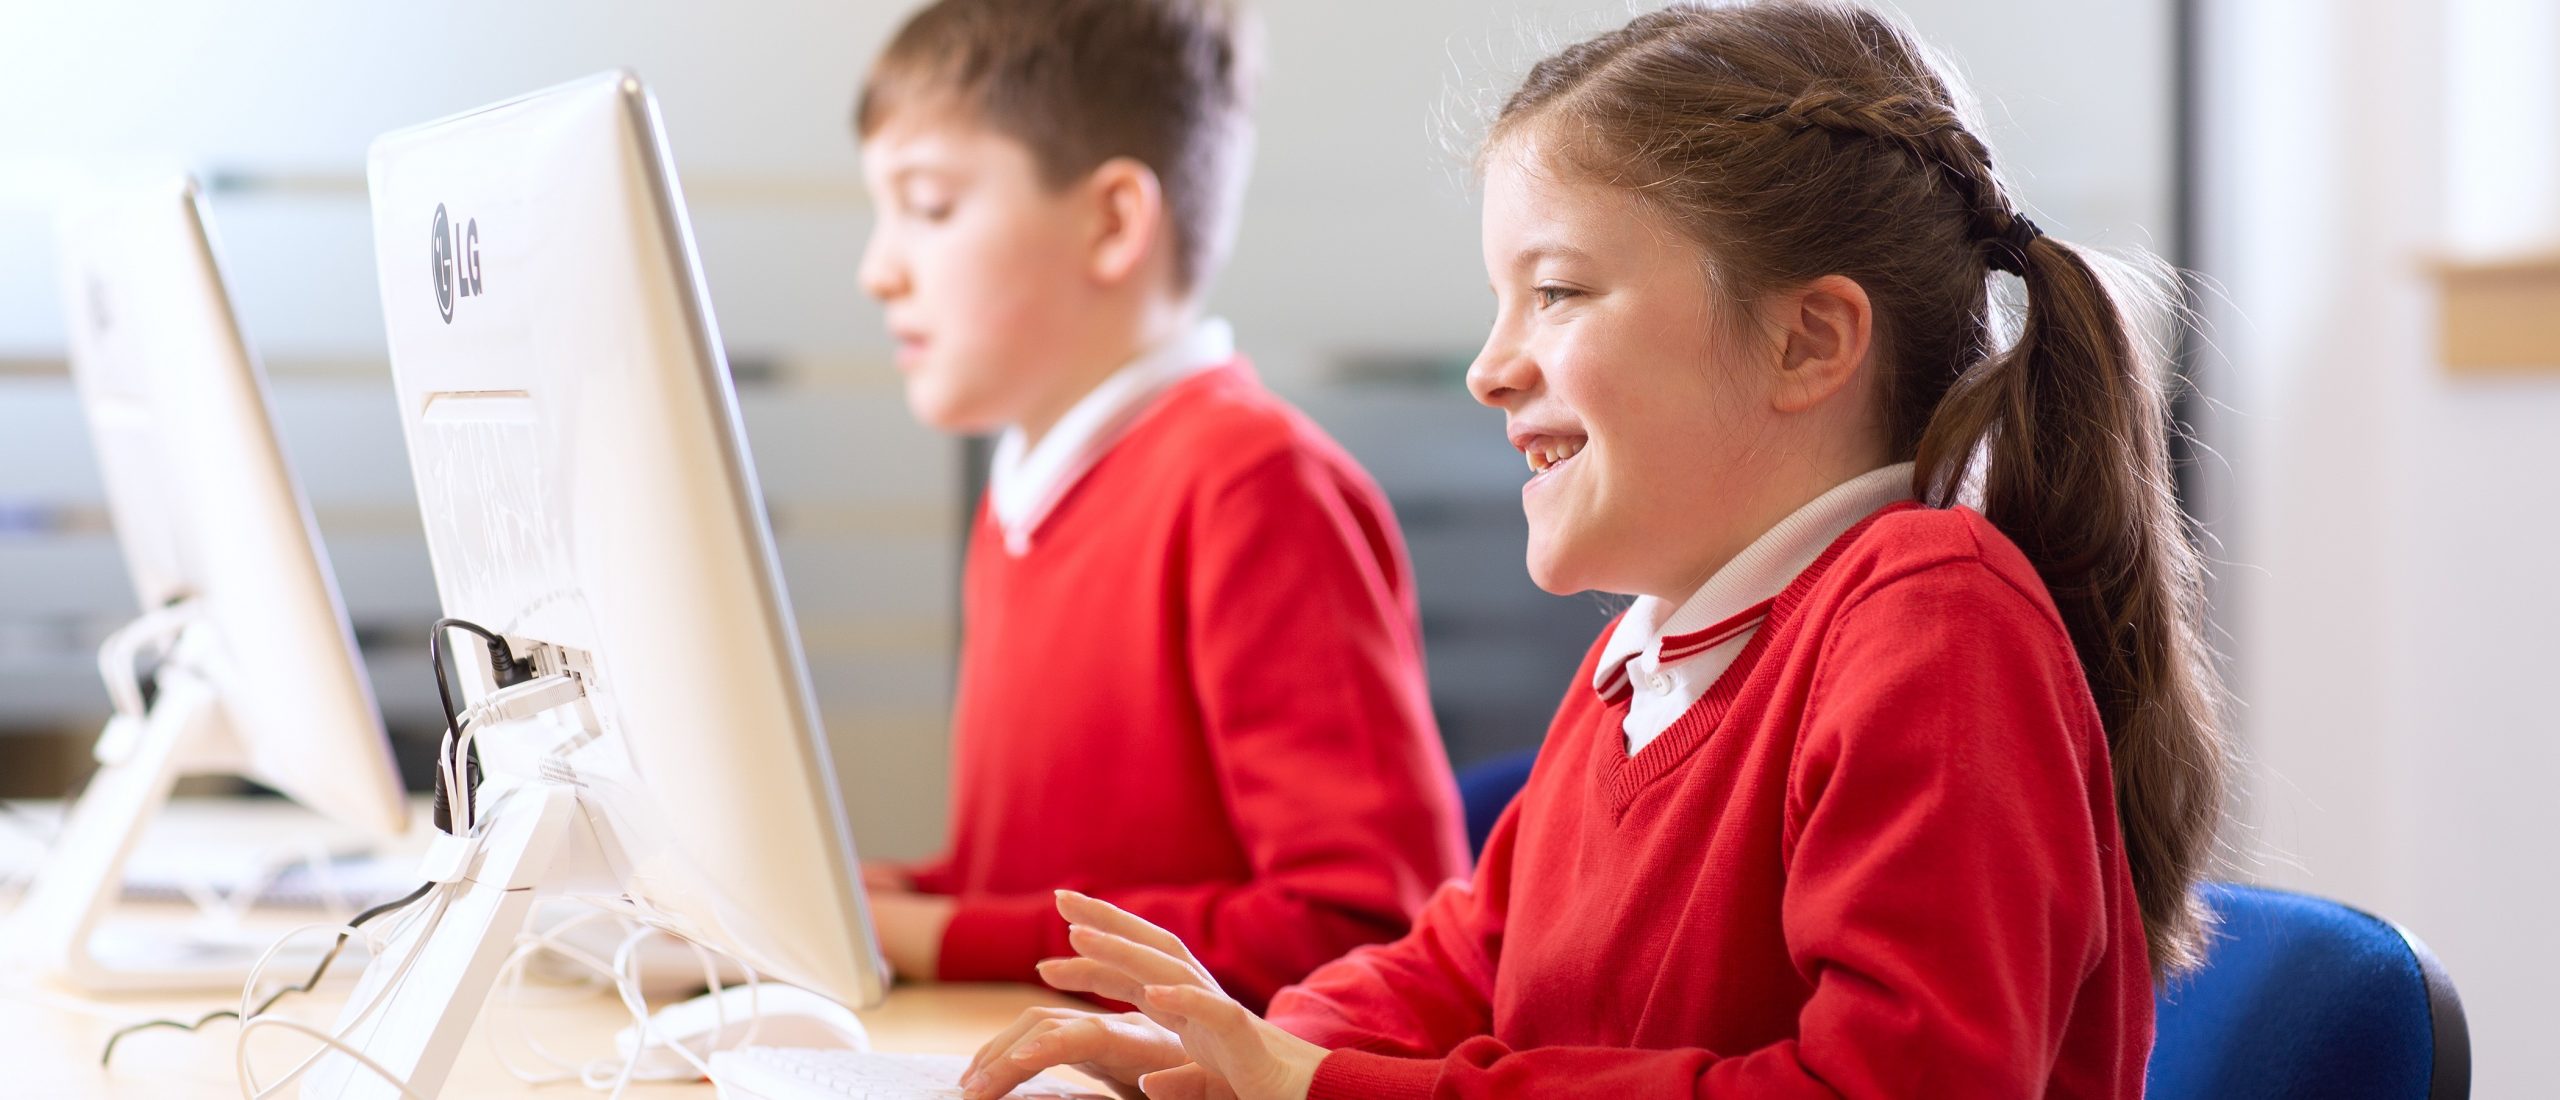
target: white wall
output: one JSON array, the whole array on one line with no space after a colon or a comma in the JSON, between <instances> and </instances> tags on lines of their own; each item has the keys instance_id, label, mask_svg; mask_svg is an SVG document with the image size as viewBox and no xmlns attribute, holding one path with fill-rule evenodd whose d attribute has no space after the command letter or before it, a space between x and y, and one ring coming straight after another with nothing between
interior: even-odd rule
<instances>
[{"instance_id":1,"label":"white wall","mask_svg":"<svg viewBox=\"0 0 2560 1100\"><path fill-rule=\"evenodd\" d=\"M314 180L358 202L363 148L375 134L616 64L634 67L655 87L691 197L779 209L762 223L703 230L707 271L732 341L768 352L881 355L886 344L851 275L861 222L847 119L860 71L911 5L777 0L721 5L591 0L531 5L472 0L421 6L352 5L296 0L178 6L108 0L16 7L0 40L0 249L31 262L50 253L43 208L64 183L103 168L187 164ZM1219 300L1273 374L1306 377L1344 350L1471 351L1488 316L1464 161L1476 107L1498 100L1538 51L1622 20L1625 0L1395 0L1288 0L1261 5L1269 35L1261 153L1239 249ZM1906 0L1901 10L1971 74L1995 143L2050 230L2103 244L2145 244L2167 223L2168 51L2165 0L2077 8L2017 1ZM339 211L278 258L276 272L243 272L270 356L379 354L379 314L360 255L361 211ZM0 276L0 356L46 352L59 344L56 297L44 264L13 261Z\"/></svg>"},{"instance_id":2,"label":"white wall","mask_svg":"<svg viewBox=\"0 0 2560 1100\"><path fill-rule=\"evenodd\" d=\"M12 6L0 31L0 365L1 424L32 426L0 444L0 505L95 502L85 448L54 361L61 347L48 218L51 202L97 173L181 165L264 180L262 188L218 192L213 204L244 324L276 375L285 444L312 487L351 606L392 621L431 599L393 437L361 184L363 148L375 134L613 65L635 67L656 90L692 207L710 288L734 354L786 366L793 386L747 397L751 437L785 523L786 568L854 794L856 827L877 852L916 853L938 840L948 611L911 598L949 590L951 571L918 546L950 548L955 519L932 506L958 497L950 449L900 420L875 310L858 295L853 265L864 223L847 117L861 69L912 3L776 0L712 5L671 1L372 5L293 0L187 5L100 0ZM1217 296L1269 377L1302 393L1348 357L1465 361L1489 314L1464 163L1474 106L1500 97L1534 54L1624 18L1621 0L1267 0L1270 57L1259 163L1237 256ZM2165 0L2094 6L1909 0L1910 16L1966 65L1988 107L1991 133L2040 219L2060 233L2115 244L2164 237L2168 194ZM101 706L70 643L110 621L16 630L5 619L62 594L69 542L0 534L0 692L49 693L56 710ZM1510 466L1494 422L1450 386L1436 439L1480 429L1488 460ZM387 704L428 705L404 656L375 671ZM86 568L80 593L105 616L128 613L110 568ZM891 482L912 492L886 502L842 487Z\"/></svg>"},{"instance_id":3,"label":"white wall","mask_svg":"<svg viewBox=\"0 0 2560 1100\"><path fill-rule=\"evenodd\" d=\"M2429 265L2455 242L2486 248L2506 229L2513 247L2550 222L2541 207L2488 213L2464 205L2483 195L2559 205L2547 176L2538 190L2505 176L2546 162L2560 131L2508 130L2515 157L2456 153L2464 86L2485 80L2448 31L2448 7L2383 0L2229 0L2213 5L2204 264L2228 295L2214 312L2220 356L2210 388L2227 407L2207 428L2230 462L2217 527L2226 535L2222 584L2243 734L2256 759L2250 852L2264 877L2359 904L2413 928L2445 961L2467 1003L2482 1098L2560 1095L2560 1067L2543 1056L2560 1026L2560 944L2549 932L2560 894L2560 803L2546 788L2560 768L2560 724L2546 699L2560 651L2548 626L2560 605L2551 570L2560 451L2560 375L2454 378L2437 365ZM2514 74L2538 82L2560 55L2560 39L2542 39L2542 67ZM2515 106L2521 113L2560 111L2558 102Z\"/></svg>"}]
</instances>

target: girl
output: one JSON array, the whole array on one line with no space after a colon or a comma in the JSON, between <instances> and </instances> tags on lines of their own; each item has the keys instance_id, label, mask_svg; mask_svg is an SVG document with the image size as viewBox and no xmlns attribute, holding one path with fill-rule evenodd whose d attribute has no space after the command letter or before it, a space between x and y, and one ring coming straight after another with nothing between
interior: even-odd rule
<instances>
[{"instance_id":1,"label":"girl","mask_svg":"<svg viewBox=\"0 0 2560 1100\"><path fill-rule=\"evenodd\" d=\"M1828 3L1660 10L1543 61L1499 113L1484 154L1484 245L1499 315L1468 382L1527 457L1528 568L1543 589L1637 594L1576 673L1528 784L1495 830L1472 882L1442 889L1404 939L1336 960L1272 1001L1265 1021L1222 993L1179 940L1104 903L1061 894L1077 957L1042 964L1051 984L1136 1004L1121 1017L1035 1010L981 1051L963 1088L992 1097L1041 1067L1068 1063L1153 1096L2139 1096L2151 1035L2152 979L2194 960L2202 930L2188 891L2206 857L2220 781L2219 691L2199 640L2198 564L2169 491L2159 377L2127 315L2133 285L2020 216L1923 47L1876 13ZM2023 280L2022 331L2003 349L1989 324L1993 273Z\"/></svg>"}]
</instances>

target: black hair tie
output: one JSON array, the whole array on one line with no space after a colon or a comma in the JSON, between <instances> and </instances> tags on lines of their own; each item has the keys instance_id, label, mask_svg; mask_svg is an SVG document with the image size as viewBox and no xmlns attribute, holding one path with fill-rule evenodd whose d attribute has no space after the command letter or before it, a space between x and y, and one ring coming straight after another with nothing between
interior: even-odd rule
<instances>
[{"instance_id":1,"label":"black hair tie","mask_svg":"<svg viewBox=\"0 0 2560 1100\"><path fill-rule=\"evenodd\" d=\"M1987 238L1989 248L1986 261L1989 269L2024 276L2026 268L2027 249L2037 239L2043 236L2042 230L2030 219L2021 214L2011 214L2004 230Z\"/></svg>"}]
</instances>

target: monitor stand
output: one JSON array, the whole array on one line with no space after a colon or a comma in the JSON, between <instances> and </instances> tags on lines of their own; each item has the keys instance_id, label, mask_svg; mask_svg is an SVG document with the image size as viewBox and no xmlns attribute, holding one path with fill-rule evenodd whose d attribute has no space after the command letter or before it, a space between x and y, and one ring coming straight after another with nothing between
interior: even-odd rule
<instances>
[{"instance_id":1,"label":"monitor stand","mask_svg":"<svg viewBox=\"0 0 2560 1100\"><path fill-rule=\"evenodd\" d=\"M8 930L9 951L44 976L88 991L237 991L272 937L223 936L178 920L163 926L110 925L108 918L120 898L127 861L182 775L242 773L246 753L234 734L208 669L222 658L192 604L184 602L147 613L110 636L100 648L100 665L116 710L96 742L97 770L74 805L16 911ZM152 700L145 706L134 671L138 655L153 648L165 652ZM319 946L293 955L279 952L279 966L316 961Z\"/></svg>"},{"instance_id":2,"label":"monitor stand","mask_svg":"<svg viewBox=\"0 0 2560 1100\"><path fill-rule=\"evenodd\" d=\"M480 822L470 838L437 837L422 875L437 885L409 911L392 915L396 930L369 962L334 1026L333 1034L421 1096L435 1096L442 1087L505 962L528 924L536 897L573 897L606 905L624 892L615 870L608 824L573 783L509 772L493 772L483 784ZM398 1099L402 1088L341 1052L325 1048L312 1056L301 1096ZM506 723L478 737L484 747L505 736Z\"/></svg>"},{"instance_id":3,"label":"monitor stand","mask_svg":"<svg viewBox=\"0 0 2560 1100\"><path fill-rule=\"evenodd\" d=\"M496 690L472 708L474 739L487 771L477 798L478 815L467 836L437 835L420 874L435 887L406 910L382 918L394 930L368 963L331 1030L336 1040L379 1068L367 1067L343 1051L327 1046L259 1081L261 1088L277 1088L300 1071L303 1097L398 1100L404 1091L433 1098L442 1088L509 955L518 947L538 898L571 898L666 928L662 918L630 900L626 885L636 873L606 813L576 774L555 758L602 735L579 676L554 672L534 681Z\"/></svg>"}]
</instances>

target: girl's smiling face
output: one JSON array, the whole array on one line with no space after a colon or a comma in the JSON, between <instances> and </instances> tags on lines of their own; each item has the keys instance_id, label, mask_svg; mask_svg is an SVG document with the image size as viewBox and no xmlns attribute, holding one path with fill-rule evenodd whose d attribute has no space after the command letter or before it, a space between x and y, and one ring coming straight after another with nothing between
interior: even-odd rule
<instances>
[{"instance_id":1,"label":"girl's smiling face","mask_svg":"<svg viewBox=\"0 0 2560 1100\"><path fill-rule=\"evenodd\" d=\"M1485 161L1483 245L1498 308L1494 325L1466 377L1477 400L1505 411L1507 434L1533 471L1521 494L1529 528L1527 568L1540 588L1559 594L1596 590L1682 600L1766 529L1843 477L1808 448L1803 387L1787 369L1789 295L1744 312L1722 307L1700 247L1627 192L1562 169L1525 132L1495 147ZM1749 313L1744 334L1724 314ZM1812 405L1839 405L1826 390Z\"/></svg>"}]
</instances>

